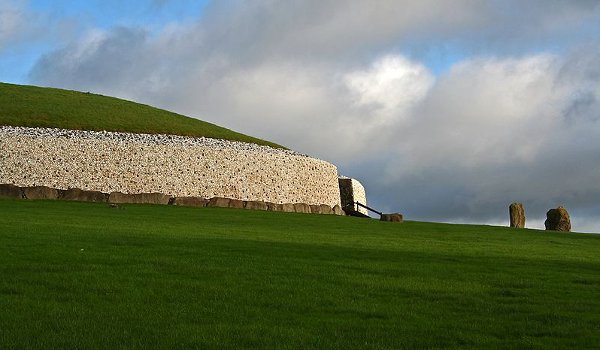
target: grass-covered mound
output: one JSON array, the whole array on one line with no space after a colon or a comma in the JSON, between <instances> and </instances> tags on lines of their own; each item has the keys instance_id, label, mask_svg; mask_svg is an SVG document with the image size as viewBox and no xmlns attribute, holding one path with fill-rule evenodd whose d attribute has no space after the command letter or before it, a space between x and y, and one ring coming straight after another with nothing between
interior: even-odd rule
<instances>
[{"instance_id":1,"label":"grass-covered mound","mask_svg":"<svg viewBox=\"0 0 600 350\"><path fill-rule=\"evenodd\" d=\"M398 224L358 218L223 209L133 205L111 208L107 204L0 199L0 348L99 348L189 348L210 349L255 347L276 349L295 348L367 348L482 348L573 349L596 348L600 342L600 235L571 234L492 227L409 222Z\"/></svg>"},{"instance_id":2,"label":"grass-covered mound","mask_svg":"<svg viewBox=\"0 0 600 350\"><path fill-rule=\"evenodd\" d=\"M206 122L149 106L111 97L94 94L51 88L47 88L0 83L0 125L36 127L48 127L81 130L112 131L155 134L159 133L199 137L206 137L252 143L280 148L277 144L249 136Z\"/></svg>"}]
</instances>

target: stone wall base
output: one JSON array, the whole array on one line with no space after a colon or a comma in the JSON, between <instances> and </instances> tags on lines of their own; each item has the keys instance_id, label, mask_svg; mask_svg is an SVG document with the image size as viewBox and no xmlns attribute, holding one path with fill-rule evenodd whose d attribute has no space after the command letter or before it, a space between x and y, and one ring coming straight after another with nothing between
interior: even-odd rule
<instances>
[{"instance_id":1,"label":"stone wall base","mask_svg":"<svg viewBox=\"0 0 600 350\"><path fill-rule=\"evenodd\" d=\"M261 201L248 201L219 197L214 197L209 199L197 197L173 197L159 193L149 193L127 194L118 192L106 193L76 189L61 190L43 186L27 187L21 187L10 184L0 184L0 197L6 197L22 199L34 199L65 200L121 204L153 204L198 207L213 207L285 212L337 215L345 215L339 205L332 207L325 204L319 205L310 205L303 203L289 203L279 204Z\"/></svg>"}]
</instances>

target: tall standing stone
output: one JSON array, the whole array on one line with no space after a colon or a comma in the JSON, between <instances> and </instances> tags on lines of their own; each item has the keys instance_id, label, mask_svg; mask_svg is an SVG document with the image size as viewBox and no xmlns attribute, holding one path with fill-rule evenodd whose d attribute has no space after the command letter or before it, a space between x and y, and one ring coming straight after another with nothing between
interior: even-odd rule
<instances>
[{"instance_id":1,"label":"tall standing stone","mask_svg":"<svg viewBox=\"0 0 600 350\"><path fill-rule=\"evenodd\" d=\"M510 227L517 228L524 228L525 226L525 212L522 203L513 203L509 205Z\"/></svg>"},{"instance_id":2,"label":"tall standing stone","mask_svg":"<svg viewBox=\"0 0 600 350\"><path fill-rule=\"evenodd\" d=\"M555 209L550 209L547 213L547 218L545 224L546 230L552 230L557 231L570 232L571 228L570 217L567 211L564 207L560 206Z\"/></svg>"}]
</instances>

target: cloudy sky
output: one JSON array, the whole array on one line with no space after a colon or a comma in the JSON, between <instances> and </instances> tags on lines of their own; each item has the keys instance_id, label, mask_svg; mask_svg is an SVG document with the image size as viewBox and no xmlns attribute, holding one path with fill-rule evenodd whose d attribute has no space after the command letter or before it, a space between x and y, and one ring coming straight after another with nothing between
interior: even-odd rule
<instances>
[{"instance_id":1,"label":"cloudy sky","mask_svg":"<svg viewBox=\"0 0 600 350\"><path fill-rule=\"evenodd\" d=\"M340 173L358 179L366 186L369 204L386 212L400 211L409 219L508 225L508 205L516 200L524 203L529 227L540 228L548 209L563 204L571 214L575 231L600 232L600 0L304 0L205 1L177 0L122 1L118 0L0 0L0 81L58 87L100 93L147 103L208 121L275 142L336 164Z\"/></svg>"}]
</instances>

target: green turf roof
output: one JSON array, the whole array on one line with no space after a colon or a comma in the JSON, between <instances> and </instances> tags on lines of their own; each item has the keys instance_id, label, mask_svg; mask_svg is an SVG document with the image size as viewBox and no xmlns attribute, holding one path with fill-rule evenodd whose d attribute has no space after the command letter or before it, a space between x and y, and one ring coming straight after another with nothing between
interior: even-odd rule
<instances>
[{"instance_id":1,"label":"green turf roof","mask_svg":"<svg viewBox=\"0 0 600 350\"><path fill-rule=\"evenodd\" d=\"M0 83L0 125L35 127L49 127L80 130L88 130L159 134L169 134L198 137L206 137L259 144L279 148L283 147L274 143L246 135L203 121L146 105L111 97L88 93L60 89Z\"/></svg>"}]
</instances>

